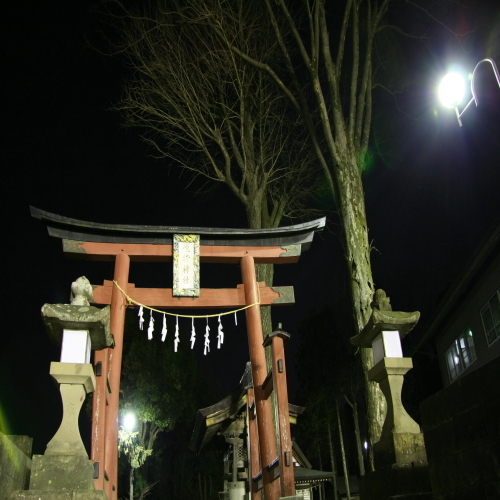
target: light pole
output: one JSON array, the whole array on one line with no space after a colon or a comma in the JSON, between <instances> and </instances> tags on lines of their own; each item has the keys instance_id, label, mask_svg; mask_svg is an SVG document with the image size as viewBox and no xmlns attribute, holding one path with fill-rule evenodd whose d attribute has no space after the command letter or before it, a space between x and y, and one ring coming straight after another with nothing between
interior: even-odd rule
<instances>
[{"instance_id":1,"label":"light pole","mask_svg":"<svg viewBox=\"0 0 500 500\"><path fill-rule=\"evenodd\" d=\"M134 482L134 475L135 469L139 466L134 462L137 458L138 452L137 431L135 430L136 426L136 418L134 413L128 411L123 418L123 427L119 427L119 433L118 440L120 449L128 456L130 464L129 481L129 494L130 500L133 500Z\"/></svg>"},{"instance_id":2,"label":"light pole","mask_svg":"<svg viewBox=\"0 0 500 500\"><path fill-rule=\"evenodd\" d=\"M439 97L443 105L450 108L454 108L456 113L457 119L460 127L462 126L461 117L466 110L473 101L478 105L478 100L474 86L474 77L477 69L481 64L486 62L490 63L497 82L500 88L500 77L498 69L494 61L488 57L478 62L471 76L471 89L472 97L460 113L457 106L462 101L465 90L465 85L463 79L459 73L450 73L443 78L439 87Z\"/></svg>"}]
</instances>

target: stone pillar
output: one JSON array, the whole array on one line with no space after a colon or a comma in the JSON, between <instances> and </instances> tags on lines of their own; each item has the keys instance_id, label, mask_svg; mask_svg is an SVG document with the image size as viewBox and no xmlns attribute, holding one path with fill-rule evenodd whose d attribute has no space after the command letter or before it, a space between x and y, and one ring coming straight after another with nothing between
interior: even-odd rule
<instances>
[{"instance_id":1,"label":"stone pillar","mask_svg":"<svg viewBox=\"0 0 500 500\"><path fill-rule=\"evenodd\" d=\"M88 456L80 434L78 424L78 417L87 393L93 392L95 388L95 378L92 365L87 364L52 362L50 368L50 374L60 385L60 391L62 400L63 416L59 429L47 445L45 455L77 455Z\"/></svg>"},{"instance_id":2,"label":"stone pillar","mask_svg":"<svg viewBox=\"0 0 500 500\"><path fill-rule=\"evenodd\" d=\"M423 436L419 426L407 413L402 403L401 394L405 373L412 368L412 358L393 358L385 357L368 372L369 380L378 382L387 402L387 412L379 442L374 444L375 465L376 469L394 464L417 463L427 463Z\"/></svg>"}]
</instances>

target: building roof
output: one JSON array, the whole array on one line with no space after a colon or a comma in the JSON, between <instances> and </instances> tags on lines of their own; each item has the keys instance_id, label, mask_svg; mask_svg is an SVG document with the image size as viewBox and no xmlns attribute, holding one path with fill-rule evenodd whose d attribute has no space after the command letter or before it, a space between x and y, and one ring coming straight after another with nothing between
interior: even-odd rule
<instances>
[{"instance_id":1,"label":"building roof","mask_svg":"<svg viewBox=\"0 0 500 500\"><path fill-rule=\"evenodd\" d=\"M310 468L300 467L294 467L294 471L295 481L296 484L307 483L314 483L331 480L335 474L332 472L315 470Z\"/></svg>"},{"instance_id":2,"label":"building roof","mask_svg":"<svg viewBox=\"0 0 500 500\"><path fill-rule=\"evenodd\" d=\"M451 317L460 306L462 300L470 289L474 286L491 263L500 253L500 222L497 220L492 229L489 230L477 246L471 257L455 281L448 289L436 309L436 313L417 344L414 351L416 351L427 343L439 333L441 325L450 317Z\"/></svg>"},{"instance_id":3,"label":"building roof","mask_svg":"<svg viewBox=\"0 0 500 500\"><path fill-rule=\"evenodd\" d=\"M198 454L208 442L216 435L220 428L224 426L226 421L233 418L238 414L242 407L246 405L247 399L246 393L247 389L253 387L253 384L250 364L248 361L246 368L239 385L233 392L220 401L206 408L199 409L197 413L190 445L190 449ZM297 414L301 414L306 408L289 404L289 413L291 419L296 418Z\"/></svg>"}]
</instances>

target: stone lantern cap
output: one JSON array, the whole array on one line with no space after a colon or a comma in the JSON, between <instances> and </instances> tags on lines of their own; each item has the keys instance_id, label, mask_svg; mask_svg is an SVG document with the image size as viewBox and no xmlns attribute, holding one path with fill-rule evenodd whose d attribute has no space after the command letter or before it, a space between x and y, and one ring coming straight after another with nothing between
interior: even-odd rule
<instances>
[{"instance_id":1,"label":"stone lantern cap","mask_svg":"<svg viewBox=\"0 0 500 500\"><path fill-rule=\"evenodd\" d=\"M45 304L42 308L42 318L49 338L58 345L62 345L63 330L87 330L91 339L91 350L101 350L113 346L113 338L110 332L110 305L102 309L91 306L81 306L69 304Z\"/></svg>"},{"instance_id":2,"label":"stone lantern cap","mask_svg":"<svg viewBox=\"0 0 500 500\"><path fill-rule=\"evenodd\" d=\"M373 340L383 331L399 331L401 340L412 330L418 321L420 316L420 311L408 312L392 311L390 300L383 290L376 290L372 304L372 313L367 324L358 335L351 337L350 341L354 346L366 348L371 348Z\"/></svg>"},{"instance_id":3,"label":"stone lantern cap","mask_svg":"<svg viewBox=\"0 0 500 500\"><path fill-rule=\"evenodd\" d=\"M89 304L89 300L92 298L93 290L92 286L86 277L81 277L71 284L71 304L45 304L42 308L42 318L49 338L58 345L62 345L63 333L64 330L88 330L90 339L92 350L101 350L114 345L113 337L110 332L110 306L100 309Z\"/></svg>"}]
</instances>

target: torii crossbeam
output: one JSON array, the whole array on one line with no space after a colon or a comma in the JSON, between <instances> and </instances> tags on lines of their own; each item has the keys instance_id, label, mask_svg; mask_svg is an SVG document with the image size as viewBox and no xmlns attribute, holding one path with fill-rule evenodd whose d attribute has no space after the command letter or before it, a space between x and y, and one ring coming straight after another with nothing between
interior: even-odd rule
<instances>
[{"instance_id":1,"label":"torii crossbeam","mask_svg":"<svg viewBox=\"0 0 500 500\"><path fill-rule=\"evenodd\" d=\"M270 402L266 397L262 388L267 376L260 312L260 305L290 304L294 302L292 287L268 287L256 281L255 263L283 264L297 262L302 252L309 248L315 232L323 229L326 218L288 227L265 229L228 229L124 225L92 223L64 217L31 207L31 215L45 222L50 236L62 240L63 250L67 256L92 260L107 260L115 262L113 280L135 301L157 308L236 308L253 305L246 309L248 338L257 413L257 421L266 499L274 500L280 497L280 481L269 474L267 467L278 459ZM93 296L94 304L111 304L111 332L114 337L114 348L94 352L94 366L100 365L100 371L104 376L97 377L98 382L93 402L91 461L98 464L98 476L95 482L96 489L105 490L109 500L117 499L118 410L125 313L127 305L124 295L108 280L103 285L95 287ZM173 235L200 235L200 261L216 263L240 263L243 284L234 289L201 289L198 297L173 297L172 289L151 289L137 288L128 282L130 263L134 261L169 262L173 260Z\"/></svg>"}]
</instances>

